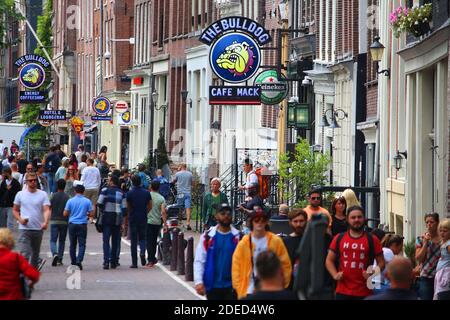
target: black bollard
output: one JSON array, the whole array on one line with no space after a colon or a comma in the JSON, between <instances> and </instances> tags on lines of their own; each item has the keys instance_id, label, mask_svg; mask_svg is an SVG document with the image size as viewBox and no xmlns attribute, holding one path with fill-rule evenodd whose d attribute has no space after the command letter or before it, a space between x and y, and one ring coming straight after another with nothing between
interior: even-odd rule
<instances>
[{"instance_id":1,"label":"black bollard","mask_svg":"<svg viewBox=\"0 0 450 320\"><path fill-rule=\"evenodd\" d=\"M191 236L188 240L186 258L186 269L185 280L188 281L193 281L194 279L193 274L194 254L194 238Z\"/></svg>"},{"instance_id":2,"label":"black bollard","mask_svg":"<svg viewBox=\"0 0 450 320\"><path fill-rule=\"evenodd\" d=\"M164 232L163 231L162 246L162 251L163 265L170 265L171 263L171 257L170 246L171 248L170 232L168 231Z\"/></svg>"},{"instance_id":3,"label":"black bollard","mask_svg":"<svg viewBox=\"0 0 450 320\"><path fill-rule=\"evenodd\" d=\"M178 237L179 231L178 229L174 229L176 230L172 231L172 241L171 256L170 267L170 271L175 271L177 270L178 254Z\"/></svg>"},{"instance_id":4,"label":"black bollard","mask_svg":"<svg viewBox=\"0 0 450 320\"><path fill-rule=\"evenodd\" d=\"M184 233L182 232L180 232L178 236L178 260L177 265L178 275L184 275L185 273L185 248L184 241L185 243L184 237Z\"/></svg>"}]
</instances>

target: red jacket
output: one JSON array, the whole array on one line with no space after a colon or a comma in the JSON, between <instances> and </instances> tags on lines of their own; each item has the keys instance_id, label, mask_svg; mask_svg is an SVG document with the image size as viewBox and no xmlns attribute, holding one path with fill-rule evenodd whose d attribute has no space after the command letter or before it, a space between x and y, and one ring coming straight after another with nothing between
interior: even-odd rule
<instances>
[{"instance_id":1,"label":"red jacket","mask_svg":"<svg viewBox=\"0 0 450 320\"><path fill-rule=\"evenodd\" d=\"M21 300L24 298L22 293L20 279L20 273L22 273L30 280L34 282L38 281L40 274L34 267L30 265L26 259L21 255L6 248L0 248L0 300Z\"/></svg>"}]
</instances>

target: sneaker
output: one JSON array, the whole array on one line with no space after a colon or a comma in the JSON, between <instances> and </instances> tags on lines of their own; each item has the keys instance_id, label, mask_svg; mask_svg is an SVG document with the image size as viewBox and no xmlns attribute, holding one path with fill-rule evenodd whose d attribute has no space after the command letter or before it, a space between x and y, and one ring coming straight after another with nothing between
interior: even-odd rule
<instances>
[{"instance_id":1,"label":"sneaker","mask_svg":"<svg viewBox=\"0 0 450 320\"><path fill-rule=\"evenodd\" d=\"M146 260L145 255L140 255L141 262L142 266L145 266L146 264Z\"/></svg>"},{"instance_id":2,"label":"sneaker","mask_svg":"<svg viewBox=\"0 0 450 320\"><path fill-rule=\"evenodd\" d=\"M57 265L59 261L59 259L58 255L54 255L53 257L52 264L53 267L57 266Z\"/></svg>"},{"instance_id":3,"label":"sneaker","mask_svg":"<svg viewBox=\"0 0 450 320\"><path fill-rule=\"evenodd\" d=\"M117 265L115 264L111 264L111 269L116 269L117 267Z\"/></svg>"},{"instance_id":4,"label":"sneaker","mask_svg":"<svg viewBox=\"0 0 450 320\"><path fill-rule=\"evenodd\" d=\"M61 266L63 265L62 258L59 258L57 263L60 267Z\"/></svg>"},{"instance_id":5,"label":"sneaker","mask_svg":"<svg viewBox=\"0 0 450 320\"><path fill-rule=\"evenodd\" d=\"M189 231L193 230L192 229L190 225L187 225L186 229Z\"/></svg>"},{"instance_id":6,"label":"sneaker","mask_svg":"<svg viewBox=\"0 0 450 320\"><path fill-rule=\"evenodd\" d=\"M104 270L108 270L109 268L109 264L103 264L103 268Z\"/></svg>"},{"instance_id":7,"label":"sneaker","mask_svg":"<svg viewBox=\"0 0 450 320\"><path fill-rule=\"evenodd\" d=\"M83 270L82 264L83 263L79 262L75 264L79 267L80 271Z\"/></svg>"},{"instance_id":8,"label":"sneaker","mask_svg":"<svg viewBox=\"0 0 450 320\"><path fill-rule=\"evenodd\" d=\"M136 265L131 265L130 268L138 268L138 266Z\"/></svg>"}]
</instances>

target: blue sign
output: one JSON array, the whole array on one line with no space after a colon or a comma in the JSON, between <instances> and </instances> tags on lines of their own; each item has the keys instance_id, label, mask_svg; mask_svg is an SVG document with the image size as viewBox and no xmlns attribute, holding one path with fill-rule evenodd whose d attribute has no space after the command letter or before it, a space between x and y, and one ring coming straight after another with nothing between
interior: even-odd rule
<instances>
[{"instance_id":1,"label":"blue sign","mask_svg":"<svg viewBox=\"0 0 450 320\"><path fill-rule=\"evenodd\" d=\"M19 81L25 88L33 90L38 88L42 86L45 81L45 70L41 65L37 63L32 62L27 64L22 67L19 73Z\"/></svg>"},{"instance_id":2,"label":"blue sign","mask_svg":"<svg viewBox=\"0 0 450 320\"><path fill-rule=\"evenodd\" d=\"M48 93L47 91L20 91L19 100L21 104L23 103L27 103L31 104L36 103L44 103L47 101Z\"/></svg>"},{"instance_id":3,"label":"blue sign","mask_svg":"<svg viewBox=\"0 0 450 320\"><path fill-rule=\"evenodd\" d=\"M97 115L106 115L111 109L111 103L107 98L103 97L99 97L95 99L92 106L94 111Z\"/></svg>"},{"instance_id":4,"label":"blue sign","mask_svg":"<svg viewBox=\"0 0 450 320\"><path fill-rule=\"evenodd\" d=\"M47 121L52 120L67 120L66 110L40 110L38 118L39 120L43 120Z\"/></svg>"},{"instance_id":5,"label":"blue sign","mask_svg":"<svg viewBox=\"0 0 450 320\"><path fill-rule=\"evenodd\" d=\"M209 86L209 104L212 105L261 105L261 86Z\"/></svg>"},{"instance_id":6,"label":"blue sign","mask_svg":"<svg viewBox=\"0 0 450 320\"><path fill-rule=\"evenodd\" d=\"M91 116L91 120L96 121L110 121L112 120L112 116L102 116L98 115L100 116Z\"/></svg>"},{"instance_id":7,"label":"blue sign","mask_svg":"<svg viewBox=\"0 0 450 320\"><path fill-rule=\"evenodd\" d=\"M238 32L232 32L224 35L214 43L210 51L210 64L215 74L224 81L231 83L238 83L246 81L256 73L261 63L261 53L258 45L253 38L245 34Z\"/></svg>"}]
</instances>

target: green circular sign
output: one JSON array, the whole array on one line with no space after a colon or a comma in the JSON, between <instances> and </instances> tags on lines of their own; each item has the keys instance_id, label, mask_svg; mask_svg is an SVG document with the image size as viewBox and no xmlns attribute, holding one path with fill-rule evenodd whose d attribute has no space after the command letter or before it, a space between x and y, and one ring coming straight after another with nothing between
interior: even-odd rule
<instances>
[{"instance_id":1,"label":"green circular sign","mask_svg":"<svg viewBox=\"0 0 450 320\"><path fill-rule=\"evenodd\" d=\"M278 75L276 70L267 70L262 72L258 75L254 81L254 86L261 86L261 103L268 105L274 105L280 103L287 96L288 92L288 84L284 81L278 81ZM281 76L285 79L284 75Z\"/></svg>"}]
</instances>

